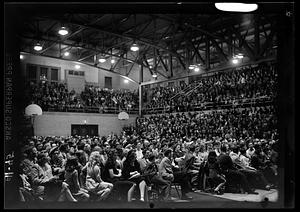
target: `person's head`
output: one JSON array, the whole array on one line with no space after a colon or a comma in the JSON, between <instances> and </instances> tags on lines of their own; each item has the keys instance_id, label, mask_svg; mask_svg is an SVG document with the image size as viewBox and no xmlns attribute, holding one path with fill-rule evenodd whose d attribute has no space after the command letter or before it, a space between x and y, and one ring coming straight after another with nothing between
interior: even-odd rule
<instances>
[{"instance_id":1,"label":"person's head","mask_svg":"<svg viewBox=\"0 0 300 212\"><path fill-rule=\"evenodd\" d=\"M141 143L139 141L136 146L137 151L138 150L141 150Z\"/></svg>"},{"instance_id":2,"label":"person's head","mask_svg":"<svg viewBox=\"0 0 300 212\"><path fill-rule=\"evenodd\" d=\"M226 145L221 145L220 151L223 153L227 153L227 149L228 149Z\"/></svg>"},{"instance_id":3,"label":"person's head","mask_svg":"<svg viewBox=\"0 0 300 212\"><path fill-rule=\"evenodd\" d=\"M152 154L149 154L148 160L151 162L155 162L156 157L155 156L155 155L151 153Z\"/></svg>"},{"instance_id":4,"label":"person's head","mask_svg":"<svg viewBox=\"0 0 300 212\"><path fill-rule=\"evenodd\" d=\"M37 143L36 147L37 151L39 151L43 150L43 144L41 143Z\"/></svg>"},{"instance_id":5,"label":"person's head","mask_svg":"<svg viewBox=\"0 0 300 212\"><path fill-rule=\"evenodd\" d=\"M240 154L245 156L246 154L246 149L245 148L241 148L240 150Z\"/></svg>"},{"instance_id":6,"label":"person's head","mask_svg":"<svg viewBox=\"0 0 300 212\"><path fill-rule=\"evenodd\" d=\"M37 155L37 163L41 166L43 166L50 161L50 158L47 153L41 153Z\"/></svg>"},{"instance_id":7,"label":"person's head","mask_svg":"<svg viewBox=\"0 0 300 212\"><path fill-rule=\"evenodd\" d=\"M253 150L253 143L251 141L248 145L248 148L251 150Z\"/></svg>"},{"instance_id":8,"label":"person's head","mask_svg":"<svg viewBox=\"0 0 300 212\"><path fill-rule=\"evenodd\" d=\"M126 159L128 162L132 162L136 160L137 156L136 158L136 154L134 150L130 150L127 155Z\"/></svg>"},{"instance_id":9,"label":"person's head","mask_svg":"<svg viewBox=\"0 0 300 212\"><path fill-rule=\"evenodd\" d=\"M93 165L101 162L101 157L99 152L98 151L94 151L90 154L89 161L91 165Z\"/></svg>"},{"instance_id":10,"label":"person's head","mask_svg":"<svg viewBox=\"0 0 300 212\"><path fill-rule=\"evenodd\" d=\"M189 147L189 151L192 153L194 153L196 148L194 145L192 145Z\"/></svg>"},{"instance_id":11,"label":"person's head","mask_svg":"<svg viewBox=\"0 0 300 212\"><path fill-rule=\"evenodd\" d=\"M164 152L164 156L169 158L170 160L172 157L172 152L174 152L170 149L168 149Z\"/></svg>"},{"instance_id":12,"label":"person's head","mask_svg":"<svg viewBox=\"0 0 300 212\"><path fill-rule=\"evenodd\" d=\"M149 159L148 158L151 152L147 149L146 151L146 149L144 150L143 150L142 154L143 152L143 156L145 159Z\"/></svg>"},{"instance_id":13,"label":"person's head","mask_svg":"<svg viewBox=\"0 0 300 212\"><path fill-rule=\"evenodd\" d=\"M68 144L66 143L62 144L59 148L59 149L61 152L65 152L65 153L69 151L69 149L70 149Z\"/></svg>"},{"instance_id":14,"label":"person's head","mask_svg":"<svg viewBox=\"0 0 300 212\"><path fill-rule=\"evenodd\" d=\"M215 151L210 151L208 155L208 161L209 163L213 163L216 162L217 158L217 155Z\"/></svg>"},{"instance_id":15,"label":"person's head","mask_svg":"<svg viewBox=\"0 0 300 212\"><path fill-rule=\"evenodd\" d=\"M78 158L74 156L73 156L69 158L68 158L65 165L65 170L69 172L71 172L78 168Z\"/></svg>"},{"instance_id":16,"label":"person's head","mask_svg":"<svg viewBox=\"0 0 300 212\"><path fill-rule=\"evenodd\" d=\"M108 160L115 161L116 161L118 154L118 153L116 149L111 149L108 153Z\"/></svg>"},{"instance_id":17,"label":"person's head","mask_svg":"<svg viewBox=\"0 0 300 212\"><path fill-rule=\"evenodd\" d=\"M232 149L231 147L232 152L236 153L237 155L239 151L239 149L235 144L233 147L232 145Z\"/></svg>"}]
</instances>

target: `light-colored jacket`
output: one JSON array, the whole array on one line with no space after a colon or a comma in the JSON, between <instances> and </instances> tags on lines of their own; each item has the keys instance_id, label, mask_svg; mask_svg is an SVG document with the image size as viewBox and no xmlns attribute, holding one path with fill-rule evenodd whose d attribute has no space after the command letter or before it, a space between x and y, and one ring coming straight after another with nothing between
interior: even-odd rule
<instances>
[{"instance_id":1,"label":"light-colored jacket","mask_svg":"<svg viewBox=\"0 0 300 212\"><path fill-rule=\"evenodd\" d=\"M171 160L167 157L164 157L160 163L158 169L159 169L159 173L162 178L169 181L173 181L174 179L173 171L172 168L172 164Z\"/></svg>"}]
</instances>

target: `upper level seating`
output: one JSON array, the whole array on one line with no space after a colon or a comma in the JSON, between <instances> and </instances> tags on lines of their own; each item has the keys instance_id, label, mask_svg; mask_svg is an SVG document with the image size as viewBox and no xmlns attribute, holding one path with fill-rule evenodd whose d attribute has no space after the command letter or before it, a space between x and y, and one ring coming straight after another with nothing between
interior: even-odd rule
<instances>
[{"instance_id":1,"label":"upper level seating","mask_svg":"<svg viewBox=\"0 0 300 212\"><path fill-rule=\"evenodd\" d=\"M146 106L147 114L153 109L162 107L168 110L165 112L181 112L194 110L194 108L204 107L208 104L212 104L212 108L216 108L220 105L237 105L242 103L251 102L251 104L260 102L273 101L277 94L277 74L275 65L269 65L263 64L256 67L245 67L240 70L235 69L231 71L215 73L214 75L204 77L197 81L193 82L193 89L189 89L187 92L180 95L176 94L182 90L179 86L175 88L169 87L163 87L153 88L150 90L151 94L151 98L149 102ZM176 98L171 98L176 95Z\"/></svg>"}]
</instances>

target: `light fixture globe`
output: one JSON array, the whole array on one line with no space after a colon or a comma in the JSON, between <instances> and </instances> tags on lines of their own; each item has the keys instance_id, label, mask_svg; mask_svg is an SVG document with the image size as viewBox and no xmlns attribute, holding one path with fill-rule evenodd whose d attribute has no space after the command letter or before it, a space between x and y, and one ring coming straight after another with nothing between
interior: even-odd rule
<instances>
[{"instance_id":1,"label":"light fixture globe","mask_svg":"<svg viewBox=\"0 0 300 212\"><path fill-rule=\"evenodd\" d=\"M197 72L201 71L200 70L200 68L199 67L195 67L194 71Z\"/></svg>"},{"instance_id":2,"label":"light fixture globe","mask_svg":"<svg viewBox=\"0 0 300 212\"><path fill-rule=\"evenodd\" d=\"M75 65L75 69L80 69L80 65Z\"/></svg>"},{"instance_id":3,"label":"light fixture globe","mask_svg":"<svg viewBox=\"0 0 300 212\"><path fill-rule=\"evenodd\" d=\"M65 52L64 55L65 57L66 55L66 57L70 55L70 53L69 52Z\"/></svg>"},{"instance_id":4,"label":"light fixture globe","mask_svg":"<svg viewBox=\"0 0 300 212\"><path fill-rule=\"evenodd\" d=\"M41 51L43 49L42 45L38 42L34 47L34 50L37 51Z\"/></svg>"},{"instance_id":5,"label":"light fixture globe","mask_svg":"<svg viewBox=\"0 0 300 212\"><path fill-rule=\"evenodd\" d=\"M134 51L138 51L139 49L138 45L135 43L131 46L130 50Z\"/></svg>"},{"instance_id":6,"label":"light fixture globe","mask_svg":"<svg viewBox=\"0 0 300 212\"><path fill-rule=\"evenodd\" d=\"M191 70L195 69L195 66L194 65L190 65L188 68Z\"/></svg>"},{"instance_id":7,"label":"light fixture globe","mask_svg":"<svg viewBox=\"0 0 300 212\"><path fill-rule=\"evenodd\" d=\"M215 3L215 6L218 10L232 12L251 12L257 10L258 6L257 4L247 3L240 3L228 2L225 2L221 3Z\"/></svg>"},{"instance_id":8,"label":"light fixture globe","mask_svg":"<svg viewBox=\"0 0 300 212\"><path fill-rule=\"evenodd\" d=\"M42 110L40 106L36 104L32 104L28 105L25 109L25 113L27 116L31 116L42 115Z\"/></svg>"},{"instance_id":9,"label":"light fixture globe","mask_svg":"<svg viewBox=\"0 0 300 212\"><path fill-rule=\"evenodd\" d=\"M65 27L61 27L59 31L57 32L61 35L64 36L68 34L69 33L67 29Z\"/></svg>"}]
</instances>

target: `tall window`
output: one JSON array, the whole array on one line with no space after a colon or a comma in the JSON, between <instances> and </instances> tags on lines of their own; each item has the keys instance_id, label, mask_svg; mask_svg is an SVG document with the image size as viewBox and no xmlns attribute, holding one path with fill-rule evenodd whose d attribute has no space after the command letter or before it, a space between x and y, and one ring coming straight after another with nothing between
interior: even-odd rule
<instances>
[{"instance_id":1,"label":"tall window","mask_svg":"<svg viewBox=\"0 0 300 212\"><path fill-rule=\"evenodd\" d=\"M48 68L46 67L40 67L40 80L48 80Z\"/></svg>"},{"instance_id":2,"label":"tall window","mask_svg":"<svg viewBox=\"0 0 300 212\"><path fill-rule=\"evenodd\" d=\"M26 75L29 80L37 80L37 66L33 65L27 65L27 68Z\"/></svg>"},{"instance_id":3,"label":"tall window","mask_svg":"<svg viewBox=\"0 0 300 212\"><path fill-rule=\"evenodd\" d=\"M58 81L58 69L56 68L51 68L51 80L54 81Z\"/></svg>"},{"instance_id":4,"label":"tall window","mask_svg":"<svg viewBox=\"0 0 300 212\"><path fill-rule=\"evenodd\" d=\"M105 88L111 89L112 87L112 77L105 77Z\"/></svg>"}]
</instances>

